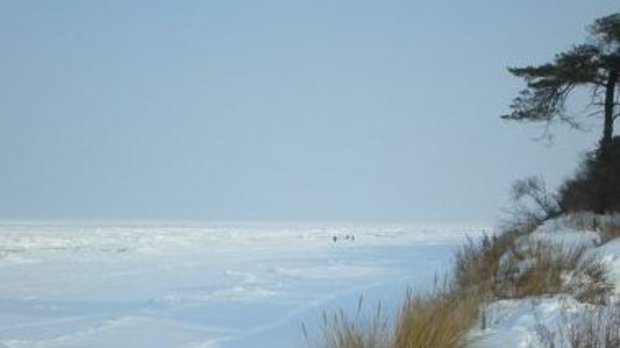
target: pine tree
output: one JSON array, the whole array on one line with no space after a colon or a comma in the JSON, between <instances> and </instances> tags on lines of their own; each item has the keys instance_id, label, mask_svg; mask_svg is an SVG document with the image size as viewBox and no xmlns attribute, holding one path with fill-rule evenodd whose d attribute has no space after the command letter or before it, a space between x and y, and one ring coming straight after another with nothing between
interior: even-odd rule
<instances>
[{"instance_id":1,"label":"pine tree","mask_svg":"<svg viewBox=\"0 0 620 348\"><path fill-rule=\"evenodd\" d=\"M577 126L578 122L567 115L565 105L571 94L576 88L585 87L591 90L590 106L596 108L598 112L603 114L604 120L603 134L600 141L600 151L603 159L609 160L613 134L614 121L619 117L616 108L618 104L616 90L619 86L620 62L620 12L596 20L593 25L589 28L590 36L587 43L575 46L569 50L556 55L552 62L537 66L531 66L508 69L512 74L525 80L527 87L516 97L511 105L511 113L501 117L505 119L520 121L540 121L549 122L558 120Z\"/></svg>"},{"instance_id":2,"label":"pine tree","mask_svg":"<svg viewBox=\"0 0 620 348\"><path fill-rule=\"evenodd\" d=\"M510 73L526 81L526 88L512 101L510 114L502 116L503 119L521 121L540 121L550 123L558 120L578 127L580 122L566 113L566 103L577 88L588 88L591 92L588 107L594 108L594 114L603 114L603 131L595 156L590 161L589 175L587 187L593 188L589 194L588 200L597 202L588 208L603 213L616 208L620 202L620 196L611 192L617 192L618 178L618 152L614 150L614 122L620 115L618 111L618 90L620 86L620 12L597 19L589 29L589 37L586 43L574 46L570 50L557 54L552 62L537 66L518 67L509 68ZM569 196L574 193L566 191L565 196Z\"/></svg>"}]
</instances>

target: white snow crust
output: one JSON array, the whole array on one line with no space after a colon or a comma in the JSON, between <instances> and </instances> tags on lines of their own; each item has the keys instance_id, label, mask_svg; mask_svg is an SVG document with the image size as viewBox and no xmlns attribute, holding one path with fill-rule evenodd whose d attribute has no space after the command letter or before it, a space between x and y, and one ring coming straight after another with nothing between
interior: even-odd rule
<instances>
[{"instance_id":1,"label":"white snow crust","mask_svg":"<svg viewBox=\"0 0 620 348\"><path fill-rule=\"evenodd\" d=\"M436 276L445 274L450 268L454 254L468 237L475 238L492 230L479 226L436 226L361 224L273 223L49 223L3 222L0 228L0 347L197 347L307 347L301 323L310 334L320 334L323 313L341 309L354 312L361 295L369 308L380 300L387 315L394 314L404 299L408 287L424 291L431 287ZM468 347L529 347L570 347L564 335L585 316L618 310L620 279L620 238L604 242L596 229L579 227L571 219L564 217L546 222L533 233L518 240L519 244L543 241L571 246L584 245L610 267L610 279L617 287L608 307L581 303L568 294L498 301L485 305L478 323L468 336Z\"/></svg>"},{"instance_id":2,"label":"white snow crust","mask_svg":"<svg viewBox=\"0 0 620 348\"><path fill-rule=\"evenodd\" d=\"M0 225L0 347L64 347L303 347L302 322L308 331L319 330L323 311L354 307L362 294L366 303L383 302L384 308L395 310L404 298L408 286L418 289L427 289L436 274L442 274L449 267L455 250L461 246L466 236L477 236L484 230L479 227L394 225L242 223L38 223L6 222Z\"/></svg>"}]
</instances>

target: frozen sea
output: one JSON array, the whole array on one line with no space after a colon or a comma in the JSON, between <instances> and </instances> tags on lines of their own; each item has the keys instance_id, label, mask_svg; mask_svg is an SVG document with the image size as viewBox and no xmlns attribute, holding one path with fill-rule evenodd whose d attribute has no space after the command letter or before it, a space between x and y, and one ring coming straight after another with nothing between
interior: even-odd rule
<instances>
[{"instance_id":1,"label":"frozen sea","mask_svg":"<svg viewBox=\"0 0 620 348\"><path fill-rule=\"evenodd\" d=\"M321 330L322 313L338 309L353 310L361 297L370 308L380 299L386 312L395 311L403 300L408 288L423 290L432 286L435 277L446 273L454 255L467 236L478 237L486 228L469 225L346 224L324 223L277 223L81 222L2 222L0 229L0 347L304 347L308 345L303 335L302 322L312 337Z\"/></svg>"}]
</instances>

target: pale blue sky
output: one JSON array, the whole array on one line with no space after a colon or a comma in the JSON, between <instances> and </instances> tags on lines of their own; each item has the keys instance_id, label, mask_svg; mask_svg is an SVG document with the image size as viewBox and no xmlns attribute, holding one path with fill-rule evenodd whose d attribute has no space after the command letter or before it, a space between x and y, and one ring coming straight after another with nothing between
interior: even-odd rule
<instances>
[{"instance_id":1,"label":"pale blue sky","mask_svg":"<svg viewBox=\"0 0 620 348\"><path fill-rule=\"evenodd\" d=\"M584 40L586 26L596 18L620 10L617 0L513 1L39 1L0 0L0 219L133 219L439 221L494 221L505 204L511 181L529 174L543 174L553 186L572 172L581 153L593 147L598 138L598 123L590 134L558 130L552 147L532 140L543 128L502 122L499 118L523 84L506 73L506 66L544 63L556 53Z\"/></svg>"}]
</instances>

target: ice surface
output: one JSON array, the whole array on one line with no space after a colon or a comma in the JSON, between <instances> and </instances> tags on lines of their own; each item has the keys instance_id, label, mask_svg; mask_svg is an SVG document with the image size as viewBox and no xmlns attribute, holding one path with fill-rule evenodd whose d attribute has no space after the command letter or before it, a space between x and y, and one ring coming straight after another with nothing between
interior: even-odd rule
<instances>
[{"instance_id":1,"label":"ice surface","mask_svg":"<svg viewBox=\"0 0 620 348\"><path fill-rule=\"evenodd\" d=\"M440 274L448 268L454 251L462 244L466 235L475 236L483 232L481 227L443 226L260 223L256 224L147 223L7 223L0 225L0 347L287 347L304 346L301 322L311 331L320 326L322 311L353 307L362 293L367 304L381 299L386 307L395 309L403 299L407 286L424 289L430 285L435 274Z\"/></svg>"}]
</instances>

